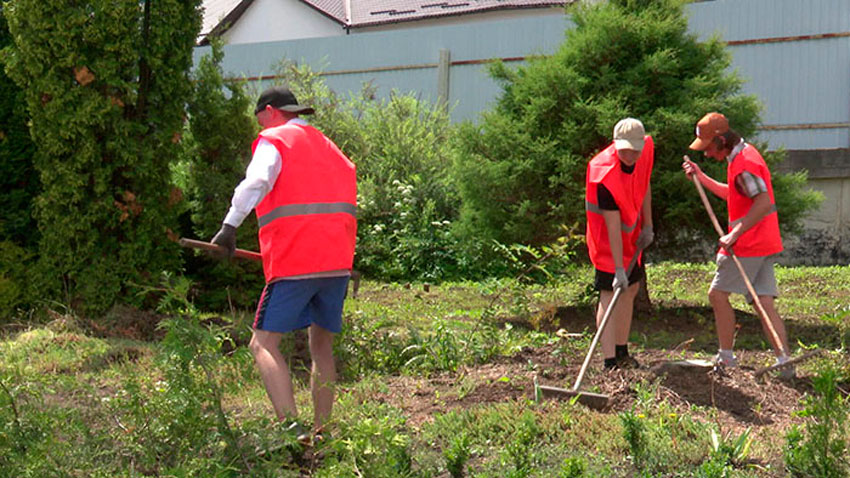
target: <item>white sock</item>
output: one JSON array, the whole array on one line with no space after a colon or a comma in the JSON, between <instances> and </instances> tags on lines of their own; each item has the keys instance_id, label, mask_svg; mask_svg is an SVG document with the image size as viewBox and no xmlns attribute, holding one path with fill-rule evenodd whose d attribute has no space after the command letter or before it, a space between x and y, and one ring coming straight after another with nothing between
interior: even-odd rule
<instances>
[{"instance_id":1,"label":"white sock","mask_svg":"<svg viewBox=\"0 0 850 478\"><path fill-rule=\"evenodd\" d=\"M720 358L729 361L733 361L736 359L734 355L733 350L729 349L719 349L719 353Z\"/></svg>"},{"instance_id":2,"label":"white sock","mask_svg":"<svg viewBox=\"0 0 850 478\"><path fill-rule=\"evenodd\" d=\"M780 365L786 362L790 359L787 355L779 355L781 356L776 356L776 359L777 365Z\"/></svg>"}]
</instances>

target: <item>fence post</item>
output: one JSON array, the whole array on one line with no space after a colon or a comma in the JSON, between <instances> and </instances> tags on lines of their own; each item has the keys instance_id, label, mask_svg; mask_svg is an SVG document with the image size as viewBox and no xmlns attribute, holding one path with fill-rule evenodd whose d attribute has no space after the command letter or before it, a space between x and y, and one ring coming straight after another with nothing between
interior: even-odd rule
<instances>
[{"instance_id":1,"label":"fence post","mask_svg":"<svg viewBox=\"0 0 850 478\"><path fill-rule=\"evenodd\" d=\"M438 101L443 108L447 110L450 97L450 90L449 73L451 64L450 59L450 50L446 49L441 49L439 52L440 54L438 66L438 82L437 86L438 96Z\"/></svg>"}]
</instances>

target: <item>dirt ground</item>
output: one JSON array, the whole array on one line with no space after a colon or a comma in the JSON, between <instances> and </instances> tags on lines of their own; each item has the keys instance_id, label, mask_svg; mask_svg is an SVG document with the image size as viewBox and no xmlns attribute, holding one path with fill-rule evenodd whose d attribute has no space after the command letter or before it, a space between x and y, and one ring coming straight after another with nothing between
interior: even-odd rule
<instances>
[{"instance_id":1,"label":"dirt ground","mask_svg":"<svg viewBox=\"0 0 850 478\"><path fill-rule=\"evenodd\" d=\"M662 362L682 359L681 354L664 351L650 350L635 355L641 363L640 369L604 371L598 356L592 361L582 388L610 396L608 414L631 409L637 396L635 384L657 382L657 398L666 400L678 410L692 415L691 405L715 408L718 412L718 419L725 429L741 432L750 427L776 427L782 429L799 420L791 414L800 408L800 400L804 394L811 391L811 382L806 376L786 381L770 376L760 383L752 376L756 368L745 365L727 372L705 371L682 368L660 372ZM443 374L427 379L401 376L388 378L389 391L376 397L404 410L409 418L409 424L415 427L433 419L434 413L443 413L454 408L464 408L482 404L534 397L533 381L536 374L539 384L571 388L580 367L580 358L563 366L553 346L536 349L529 349L509 358L500 358L486 364L464 368L455 374ZM739 356L744 363L767 358L768 352L743 352ZM471 390L459 397L456 386L464 379Z\"/></svg>"}]
</instances>

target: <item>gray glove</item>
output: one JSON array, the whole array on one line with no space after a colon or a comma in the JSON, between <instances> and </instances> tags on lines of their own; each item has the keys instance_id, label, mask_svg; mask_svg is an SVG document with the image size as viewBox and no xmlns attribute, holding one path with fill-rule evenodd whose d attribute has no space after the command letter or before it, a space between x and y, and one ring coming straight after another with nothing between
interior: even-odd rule
<instances>
[{"instance_id":1,"label":"gray glove","mask_svg":"<svg viewBox=\"0 0 850 478\"><path fill-rule=\"evenodd\" d=\"M222 224L221 228L216 235L212 238L211 243L216 244L225 248L227 252L225 257L229 258L234 255L236 247L236 228L228 224Z\"/></svg>"},{"instance_id":2,"label":"gray glove","mask_svg":"<svg viewBox=\"0 0 850 478\"><path fill-rule=\"evenodd\" d=\"M615 271L615 275L612 284L612 289L615 290L619 288L625 289L628 285L628 280L625 269L622 267L617 267Z\"/></svg>"},{"instance_id":3,"label":"gray glove","mask_svg":"<svg viewBox=\"0 0 850 478\"><path fill-rule=\"evenodd\" d=\"M654 234L653 229L651 225L647 225L642 228L638 238L636 242L636 248L642 250L649 246L653 242L654 238Z\"/></svg>"}]
</instances>

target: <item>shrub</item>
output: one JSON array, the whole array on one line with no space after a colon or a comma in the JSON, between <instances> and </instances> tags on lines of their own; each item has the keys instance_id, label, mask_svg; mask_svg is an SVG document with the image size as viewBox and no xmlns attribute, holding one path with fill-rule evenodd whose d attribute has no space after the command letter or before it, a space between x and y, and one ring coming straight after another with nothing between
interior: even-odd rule
<instances>
[{"instance_id":1,"label":"shrub","mask_svg":"<svg viewBox=\"0 0 850 478\"><path fill-rule=\"evenodd\" d=\"M850 415L850 401L842 395L837 386L838 371L829 366L813 378L814 394L805 400L805 408L797 414L810 419L805 425L804 430L795 425L786 435L785 462L786 468L791 477L832 478L840 478L850 476L850 459L847 451L850 446L850 429L848 429L848 415Z\"/></svg>"},{"instance_id":2,"label":"shrub","mask_svg":"<svg viewBox=\"0 0 850 478\"><path fill-rule=\"evenodd\" d=\"M169 165L179 155L185 103L191 90L188 73L192 63L192 50L201 22L200 0L81 2L66 0L22 0L6 3L4 10L15 45L5 49L3 57L9 76L22 88L31 119L31 135L38 139L34 162L44 189L35 202L35 214L40 232L38 269L41 294L60 299L81 311L99 314L127 292L128 282L141 283L179 265L178 246L167 237L176 224Z\"/></svg>"},{"instance_id":3,"label":"shrub","mask_svg":"<svg viewBox=\"0 0 850 478\"><path fill-rule=\"evenodd\" d=\"M31 249L35 248L39 236L32 214L32 201L41 188L33 162L34 147L27 126L27 112L22 90L0 69L0 241L8 240ZM12 43L2 8L0 8L0 50Z\"/></svg>"},{"instance_id":4,"label":"shrub","mask_svg":"<svg viewBox=\"0 0 850 478\"><path fill-rule=\"evenodd\" d=\"M459 243L451 233L451 224L456 217L458 198L448 177L450 170L450 141L453 131L446 111L439 105L427 103L411 95L393 91L387 99L376 99L374 89L368 84L359 92L345 99L329 89L317 73L308 67L284 60L278 67L278 73L293 90L300 102L315 107L317 113L307 119L336 143L357 166L358 182L358 246L354 267L367 275L386 280L410 279L437 280L462 276L467 266L462 262Z\"/></svg>"},{"instance_id":5,"label":"shrub","mask_svg":"<svg viewBox=\"0 0 850 478\"><path fill-rule=\"evenodd\" d=\"M456 178L463 205L460 218L467 235L494 239L502 243L545 244L556 238L559 225L585 222L585 166L591 157L610 143L613 125L626 115L641 119L656 143L653 179L653 213L656 232L655 249L676 257L689 253L681 245L684 238L691 244L694 237L716 237L709 222L694 212L702 209L697 193L681 171L681 152L693 139L693 126L702 114L714 110L725 112L734 128L746 136L754 133L759 120L759 107L755 97L741 94L742 79L729 70L730 55L716 38L702 43L689 31L682 0L613 0L606 2L582 2L569 12L576 28L567 31L566 39L555 55L533 59L528 64L513 71L500 62L493 65L490 74L504 85L496 108L482 114L480 125L464 124L460 130L460 151L456 160ZM816 195L800 188L800 176L788 179L776 173L779 213L785 229L791 229L817 201ZM711 161L703 169L715 178L725 178L721 162ZM778 155L767 158L771 164L779 159Z\"/></svg>"},{"instance_id":6,"label":"shrub","mask_svg":"<svg viewBox=\"0 0 850 478\"><path fill-rule=\"evenodd\" d=\"M0 324L11 318L17 309L27 304L33 294L29 287L29 276L28 267L31 262L31 254L25 249L9 241L0 241Z\"/></svg>"},{"instance_id":7,"label":"shrub","mask_svg":"<svg viewBox=\"0 0 850 478\"><path fill-rule=\"evenodd\" d=\"M176 169L176 181L186 193L188 210L183 213L182 230L184 234L208 241L217 232L228 209L234 189L244 177L246 168L251 158L251 144L256 135L257 127L251 114L253 102L246 94L244 84L234 81L225 81L221 66L223 53L221 41L214 37L210 54L201 58L193 74L194 90L188 106L189 119L186 129L187 154ZM255 303L264 283L261 264L244 260L218 261L201 254L188 254L186 273L199 287L198 307L221 311L232 305L249 308ZM249 216L237 230L237 247L258 251L257 221Z\"/></svg>"}]
</instances>

